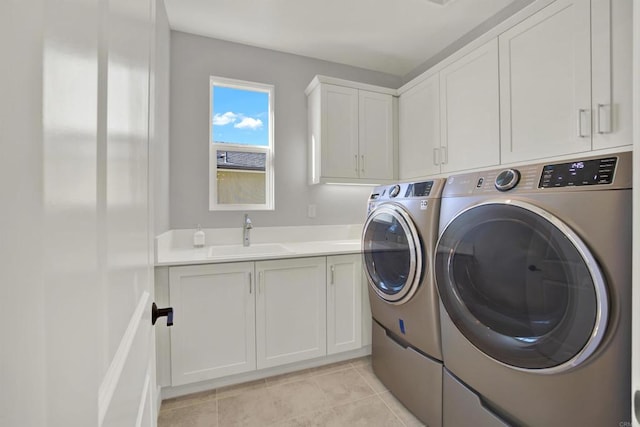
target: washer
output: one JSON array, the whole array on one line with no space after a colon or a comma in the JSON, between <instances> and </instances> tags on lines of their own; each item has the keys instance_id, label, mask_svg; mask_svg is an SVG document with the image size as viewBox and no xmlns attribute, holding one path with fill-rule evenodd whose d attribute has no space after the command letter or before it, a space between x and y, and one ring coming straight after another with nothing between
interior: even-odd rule
<instances>
[{"instance_id":1,"label":"washer","mask_svg":"<svg viewBox=\"0 0 640 427\"><path fill-rule=\"evenodd\" d=\"M367 217L363 231L362 242L365 271L369 284L369 296L373 321L372 352L372 364L374 372L392 393L418 418L431 427L440 426L442 421L442 357L440 336L438 296L434 286L432 266L433 255L438 232L438 216L442 189L444 185L444 179L434 179L418 182L376 187L370 196Z\"/></svg>"},{"instance_id":2,"label":"washer","mask_svg":"<svg viewBox=\"0 0 640 427\"><path fill-rule=\"evenodd\" d=\"M443 307L441 311L442 341L445 370L443 384L443 425L448 426L470 425L585 426L609 426L628 425L630 414L631 212L632 153L615 154L448 177L442 196L439 237L434 263L437 286Z\"/></svg>"}]
</instances>

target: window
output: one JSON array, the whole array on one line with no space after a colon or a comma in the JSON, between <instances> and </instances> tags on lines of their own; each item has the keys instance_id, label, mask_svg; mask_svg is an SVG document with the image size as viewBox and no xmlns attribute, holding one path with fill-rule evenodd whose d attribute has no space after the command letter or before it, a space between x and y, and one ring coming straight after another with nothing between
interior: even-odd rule
<instances>
[{"instance_id":1,"label":"window","mask_svg":"<svg viewBox=\"0 0 640 427\"><path fill-rule=\"evenodd\" d=\"M210 155L209 200L210 210L274 210L273 169L273 97L274 87L269 85L215 77L210 77Z\"/></svg>"}]
</instances>

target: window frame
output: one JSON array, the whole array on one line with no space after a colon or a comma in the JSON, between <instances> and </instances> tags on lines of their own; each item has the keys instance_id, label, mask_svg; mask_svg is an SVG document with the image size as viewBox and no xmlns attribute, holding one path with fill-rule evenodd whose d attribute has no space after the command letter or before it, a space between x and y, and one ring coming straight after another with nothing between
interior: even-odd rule
<instances>
[{"instance_id":1,"label":"window frame","mask_svg":"<svg viewBox=\"0 0 640 427\"><path fill-rule=\"evenodd\" d=\"M275 210L274 171L273 163L274 155L274 99L275 85L214 76L210 76L209 93L209 190L209 211L240 211ZM265 146L227 143L215 143L213 136L213 128L214 106L213 92L214 86L268 93L268 134L269 144ZM265 204L234 204L218 203L217 176L218 171L217 162L217 150L256 153L265 153Z\"/></svg>"}]
</instances>

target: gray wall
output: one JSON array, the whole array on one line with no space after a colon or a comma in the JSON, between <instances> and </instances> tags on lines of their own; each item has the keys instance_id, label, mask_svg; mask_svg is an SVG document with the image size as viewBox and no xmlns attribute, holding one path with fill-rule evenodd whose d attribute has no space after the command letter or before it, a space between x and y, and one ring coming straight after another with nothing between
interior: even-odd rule
<instances>
[{"instance_id":1,"label":"gray wall","mask_svg":"<svg viewBox=\"0 0 640 427\"><path fill-rule=\"evenodd\" d=\"M399 87L403 80L399 77L319 60L173 31L171 36L170 103L170 229L193 228L198 224L208 228L241 227L243 212L209 212L208 207L208 149L209 79L210 75L271 84L275 85L275 211L255 211L250 213L255 226L315 225L361 223L365 220L367 198L371 188L354 186L307 185L307 114L305 88L316 74L320 74L393 88ZM307 217L308 204L316 204L317 216L313 219Z\"/></svg>"},{"instance_id":2,"label":"gray wall","mask_svg":"<svg viewBox=\"0 0 640 427\"><path fill-rule=\"evenodd\" d=\"M152 128L153 132L151 140L151 177L150 182L153 201L153 211L154 231L156 235L168 230L170 226L169 219L170 212L169 197L169 102L170 82L169 76L170 66L170 29L163 0L157 0L156 5L156 27L154 57L154 89L152 93L154 99L152 105L153 110L152 117L153 123Z\"/></svg>"}]
</instances>

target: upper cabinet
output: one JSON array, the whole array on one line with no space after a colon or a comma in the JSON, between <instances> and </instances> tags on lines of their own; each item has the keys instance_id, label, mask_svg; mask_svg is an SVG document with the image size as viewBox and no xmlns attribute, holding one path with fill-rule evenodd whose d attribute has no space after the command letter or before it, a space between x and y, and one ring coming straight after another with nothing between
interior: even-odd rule
<instances>
[{"instance_id":1,"label":"upper cabinet","mask_svg":"<svg viewBox=\"0 0 640 427\"><path fill-rule=\"evenodd\" d=\"M498 58L498 50L497 41L493 40L440 70L440 107L441 129L441 146L439 158L442 172L450 172L496 165L500 163L500 125Z\"/></svg>"},{"instance_id":2,"label":"upper cabinet","mask_svg":"<svg viewBox=\"0 0 640 427\"><path fill-rule=\"evenodd\" d=\"M591 150L590 43L590 3L583 0L559 0L499 36L500 52L502 127L502 161L507 163L587 151Z\"/></svg>"},{"instance_id":3,"label":"upper cabinet","mask_svg":"<svg viewBox=\"0 0 640 427\"><path fill-rule=\"evenodd\" d=\"M435 74L424 80L403 93L399 98L398 106L399 128L399 165L398 172L400 180L405 180L422 176L440 173L440 162L439 158L440 142L440 116L439 75Z\"/></svg>"},{"instance_id":4,"label":"upper cabinet","mask_svg":"<svg viewBox=\"0 0 640 427\"><path fill-rule=\"evenodd\" d=\"M395 176L396 153L395 134L395 104L393 90L317 76L307 88L310 142L309 174L311 184L332 182L345 183L379 183L393 180Z\"/></svg>"},{"instance_id":5,"label":"upper cabinet","mask_svg":"<svg viewBox=\"0 0 640 427\"><path fill-rule=\"evenodd\" d=\"M630 144L631 102L629 97L631 76L626 74L625 65L631 49L626 41L631 39L631 28L625 24L624 9L630 9L630 2L603 0L558 0L499 36L500 61L501 151L503 164L621 146ZM615 27L611 25L612 12L617 15ZM619 21L622 27L616 28Z\"/></svg>"},{"instance_id":6,"label":"upper cabinet","mask_svg":"<svg viewBox=\"0 0 640 427\"><path fill-rule=\"evenodd\" d=\"M448 172L499 164L500 158L498 52L497 41L493 40L443 68L401 94L399 100L399 177L404 180Z\"/></svg>"}]
</instances>

